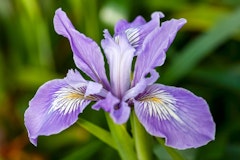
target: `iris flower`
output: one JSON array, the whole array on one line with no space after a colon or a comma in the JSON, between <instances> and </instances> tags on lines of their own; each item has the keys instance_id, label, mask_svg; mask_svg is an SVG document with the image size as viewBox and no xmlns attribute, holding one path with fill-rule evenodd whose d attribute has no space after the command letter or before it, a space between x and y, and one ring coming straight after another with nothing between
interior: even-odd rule
<instances>
[{"instance_id":1,"label":"iris flower","mask_svg":"<svg viewBox=\"0 0 240 160\"><path fill-rule=\"evenodd\" d=\"M179 29L186 23L186 19L171 19L160 24L160 19L164 17L163 13L159 12L154 12L151 16L151 20L147 23L144 18L140 16L130 23L125 20L118 21L114 29L115 35L111 36L108 30L104 30L104 39L100 42L109 66L109 77L106 74L104 58L100 48L94 41L76 30L63 10L62 12L61 8L56 10L54 18L54 27L56 32L69 40L73 54L73 58L77 68L86 74L89 78L85 80L78 70L74 69L70 69L64 79L55 79L47 82L40 87L30 102L28 108L25 113L25 125L27 129L29 138L32 144L37 145L37 138L41 135L49 135L56 134L69 127L77 121L78 117L91 102L96 102L92 105L92 109L97 110L102 109L110 114L110 116L116 124L122 124L128 121L131 112L135 112L138 119L148 133L153 136L165 138L166 145L179 149L194 148L204 145L215 138L215 124L211 115L208 105L204 99L195 95L186 89L155 83L159 76L155 68L163 65L166 57L166 52L174 39Z\"/></svg>"}]
</instances>

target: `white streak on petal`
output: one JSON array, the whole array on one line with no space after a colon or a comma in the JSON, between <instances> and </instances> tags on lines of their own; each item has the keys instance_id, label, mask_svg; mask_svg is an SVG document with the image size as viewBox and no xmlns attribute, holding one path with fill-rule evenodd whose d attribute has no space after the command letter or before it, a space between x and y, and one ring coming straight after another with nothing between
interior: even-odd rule
<instances>
[{"instance_id":1,"label":"white streak on petal","mask_svg":"<svg viewBox=\"0 0 240 160\"><path fill-rule=\"evenodd\" d=\"M116 35L113 39L107 30L105 30L104 33L105 38L102 42L102 46L105 52L105 54L109 64L110 77L111 87L111 91L113 95L119 98L121 98L130 87L130 80L131 72L132 62L134 55L135 50L129 43L126 35L124 34L126 33L122 34Z\"/></svg>"},{"instance_id":2,"label":"white streak on petal","mask_svg":"<svg viewBox=\"0 0 240 160\"><path fill-rule=\"evenodd\" d=\"M159 118L159 120L171 120L171 118L173 118L177 121L182 124L184 124L184 123L181 119L176 113L176 107L175 109L176 99L173 97L168 93L163 90L155 90L151 95L143 97L139 97L138 100L139 102L140 100L140 105L142 105L142 111L143 109L145 113L148 112L150 116L150 117L155 116Z\"/></svg>"},{"instance_id":3,"label":"white streak on petal","mask_svg":"<svg viewBox=\"0 0 240 160\"><path fill-rule=\"evenodd\" d=\"M137 116L139 120L145 128L147 132L154 136L161 137L165 138L167 146L170 146L179 149L196 148L206 144L210 141L214 139L215 135L215 124L212 118L208 105L204 99L195 95L189 91L182 88L160 85L162 84L155 84L147 87L144 92L137 96L134 101L134 109Z\"/></svg>"},{"instance_id":4,"label":"white streak on petal","mask_svg":"<svg viewBox=\"0 0 240 160\"><path fill-rule=\"evenodd\" d=\"M140 35L139 30L138 28L130 28L125 31L125 32L127 36L127 40L128 39L130 44L135 48L139 46Z\"/></svg>"},{"instance_id":5,"label":"white streak on petal","mask_svg":"<svg viewBox=\"0 0 240 160\"><path fill-rule=\"evenodd\" d=\"M53 98L54 96L54 100L52 103L51 108L48 113L50 114L51 113L55 111L57 111L62 114L65 115L69 113L71 113L77 110L79 106L82 106L84 102L89 102L89 100L84 99L84 93L86 88L85 87L77 88L68 87L64 87L54 93ZM85 108L81 108L81 113L82 111Z\"/></svg>"}]
</instances>

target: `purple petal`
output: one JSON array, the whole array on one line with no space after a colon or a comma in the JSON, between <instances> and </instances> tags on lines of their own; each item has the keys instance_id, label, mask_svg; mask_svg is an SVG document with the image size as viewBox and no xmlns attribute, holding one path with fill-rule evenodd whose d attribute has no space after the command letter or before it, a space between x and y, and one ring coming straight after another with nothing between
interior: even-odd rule
<instances>
[{"instance_id":1,"label":"purple petal","mask_svg":"<svg viewBox=\"0 0 240 160\"><path fill-rule=\"evenodd\" d=\"M105 38L102 42L102 46L105 52L106 57L108 61L110 73L111 90L115 97L121 98L126 91L130 88L130 79L132 63L133 58L135 49L129 44L125 34L118 35L117 37L112 38L107 30L105 30L104 34Z\"/></svg>"},{"instance_id":2,"label":"purple petal","mask_svg":"<svg viewBox=\"0 0 240 160\"><path fill-rule=\"evenodd\" d=\"M119 33L123 32L129 28L135 28L139 26L144 25L146 23L145 19L141 16L137 16L134 20L134 21L130 23L123 19L118 21L116 24L114 29L115 33Z\"/></svg>"},{"instance_id":3,"label":"purple petal","mask_svg":"<svg viewBox=\"0 0 240 160\"><path fill-rule=\"evenodd\" d=\"M107 112L111 112L111 111L114 107L115 106L120 102L119 99L114 96L113 96L111 92L108 92L105 97L105 98L100 100L92 106L92 109L98 110L102 109Z\"/></svg>"},{"instance_id":4,"label":"purple petal","mask_svg":"<svg viewBox=\"0 0 240 160\"><path fill-rule=\"evenodd\" d=\"M158 71L157 73L155 70L152 70L150 74L152 75L149 77L144 78L134 86L128 90L125 94L122 99L123 99L123 101L131 100L132 99L144 91L147 86L154 83L159 77Z\"/></svg>"},{"instance_id":5,"label":"purple petal","mask_svg":"<svg viewBox=\"0 0 240 160\"><path fill-rule=\"evenodd\" d=\"M104 61L103 56L99 47L93 40L80 33L76 30L75 29L65 13L60 9L56 10L54 18L54 27L56 32L61 35L69 39L72 50L74 54L74 60L78 68L82 70L84 72L95 81L104 85L105 88L109 88L109 83L106 76L104 65Z\"/></svg>"},{"instance_id":6,"label":"purple petal","mask_svg":"<svg viewBox=\"0 0 240 160\"><path fill-rule=\"evenodd\" d=\"M104 87L100 84L95 82L89 81L86 89L84 97L89 97L87 96L94 95L100 93L103 88Z\"/></svg>"},{"instance_id":7,"label":"purple petal","mask_svg":"<svg viewBox=\"0 0 240 160\"><path fill-rule=\"evenodd\" d=\"M84 96L85 97L89 96L90 95L101 94L99 93L104 92L103 90L103 86L101 84L94 82L90 81L86 81L77 70L74 70L70 69L67 74L67 77L64 78L68 84L74 88L76 88L85 87L86 89Z\"/></svg>"},{"instance_id":8,"label":"purple petal","mask_svg":"<svg viewBox=\"0 0 240 160\"><path fill-rule=\"evenodd\" d=\"M150 86L146 88L145 92L139 95L134 102L135 106L135 111L138 118L145 128L150 134L158 137L162 137L166 139L166 145L179 149L196 148L206 144L210 141L214 140L215 134L215 124L211 115L208 105L205 100L195 95L186 89L173 87L169 86L165 86L160 84L156 84Z\"/></svg>"},{"instance_id":9,"label":"purple petal","mask_svg":"<svg viewBox=\"0 0 240 160\"><path fill-rule=\"evenodd\" d=\"M99 100L92 108L96 110L102 109L107 112L109 112L111 117L115 123L120 124L125 123L129 118L131 109L130 108L127 103L123 102L119 102L121 101L110 93L112 92L108 92L107 96L103 99Z\"/></svg>"},{"instance_id":10,"label":"purple petal","mask_svg":"<svg viewBox=\"0 0 240 160\"><path fill-rule=\"evenodd\" d=\"M133 83L133 87L137 83L149 73L156 67L160 66L164 63L166 55L166 52L168 48L174 39L177 32L186 22L186 20L185 19L181 19L177 20L176 19L172 19L172 20L164 22L163 22L161 27L158 27L147 36L143 43L143 47L142 52L138 55L135 66L134 78Z\"/></svg>"},{"instance_id":11,"label":"purple petal","mask_svg":"<svg viewBox=\"0 0 240 160\"><path fill-rule=\"evenodd\" d=\"M69 84L74 88L78 87L85 86L87 82L77 70L70 69L68 72L66 77L64 78L68 84Z\"/></svg>"},{"instance_id":12,"label":"purple petal","mask_svg":"<svg viewBox=\"0 0 240 160\"><path fill-rule=\"evenodd\" d=\"M151 17L152 17L152 20L146 23L146 21L140 16L137 17L133 22L129 23L128 22L124 20L120 20L115 27L115 35L125 32L129 41L129 42L136 50L135 55L138 55L140 51L141 53L142 48L142 44L144 40L154 29L160 25L160 18L164 17L163 13L159 12L154 12Z\"/></svg>"},{"instance_id":13,"label":"purple petal","mask_svg":"<svg viewBox=\"0 0 240 160\"><path fill-rule=\"evenodd\" d=\"M58 79L50 81L42 85L37 92L31 101L30 100L29 106L25 113L25 125L27 129L30 140L34 145L37 145L37 140L38 136L43 135L50 135L58 133L67 128L77 121L79 112L80 114L90 102L90 101L95 100L95 97L91 95L88 96L84 94L88 89L88 94L98 93L96 92L100 90L99 84L96 85L97 90L93 91L92 89L95 83L93 82L83 83L87 81L81 81L81 76L77 71L70 70L67 77L64 79ZM79 80L79 83L77 85L73 80L74 78ZM72 85L67 82L74 82Z\"/></svg>"},{"instance_id":14,"label":"purple petal","mask_svg":"<svg viewBox=\"0 0 240 160\"><path fill-rule=\"evenodd\" d=\"M111 111L110 114L112 118L115 123L120 124L126 123L129 118L131 110L131 109L128 105L127 103L122 101L119 105L114 107Z\"/></svg>"}]
</instances>

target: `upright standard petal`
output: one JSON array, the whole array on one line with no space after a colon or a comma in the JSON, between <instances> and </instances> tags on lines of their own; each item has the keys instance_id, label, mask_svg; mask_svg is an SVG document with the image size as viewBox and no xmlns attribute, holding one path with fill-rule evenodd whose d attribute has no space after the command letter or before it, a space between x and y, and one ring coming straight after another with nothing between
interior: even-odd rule
<instances>
[{"instance_id":1,"label":"upright standard petal","mask_svg":"<svg viewBox=\"0 0 240 160\"><path fill-rule=\"evenodd\" d=\"M99 47L93 40L80 33L76 30L75 29L65 13L61 9L57 9L54 18L54 26L55 30L58 34L62 35L68 39L70 43L74 55L73 55L75 63L79 69L80 69L84 72L95 81L104 85L105 88L109 89L109 83L106 76L104 65L104 61L103 56Z\"/></svg>"},{"instance_id":2,"label":"upright standard petal","mask_svg":"<svg viewBox=\"0 0 240 160\"><path fill-rule=\"evenodd\" d=\"M135 49L129 44L125 34L120 34L113 38L111 36L107 30L105 30L104 34L105 38L102 42L102 46L105 52L106 57L108 61L110 73L110 76L111 90L114 95L120 99L121 99L124 94L130 87L130 79L132 63L133 58Z\"/></svg>"},{"instance_id":3,"label":"upright standard petal","mask_svg":"<svg viewBox=\"0 0 240 160\"><path fill-rule=\"evenodd\" d=\"M143 43L143 48L141 52L138 56L136 61L134 73L133 86L134 86L142 79L148 74L151 73L154 68L160 66L164 63L166 56L166 52L168 48L171 44L174 39L177 32L186 22L186 20L185 19L181 19L177 20L176 19L172 19L172 20L164 22L163 22L161 27L158 27L153 30L145 39Z\"/></svg>"},{"instance_id":4,"label":"upright standard petal","mask_svg":"<svg viewBox=\"0 0 240 160\"><path fill-rule=\"evenodd\" d=\"M24 116L25 120L25 125L27 129L30 140L34 145L37 145L37 140L38 136L43 135L49 135L58 133L72 125L78 118L78 114L82 112L89 103L98 99L98 98L92 95L85 96L86 90L90 90L87 83L81 79L80 73L70 70L67 78L63 79L58 79L50 81L42 85L39 89L36 94L30 102L29 107L26 111ZM77 76L79 79L78 80L79 84L73 83L73 85L67 83L71 81L77 80ZM99 88L99 84L98 84L96 88ZM90 87L92 89L92 82ZM68 77L72 75L74 77ZM94 90L92 93L96 93Z\"/></svg>"},{"instance_id":5,"label":"upright standard petal","mask_svg":"<svg viewBox=\"0 0 240 160\"><path fill-rule=\"evenodd\" d=\"M159 137L164 137L166 141L166 145L179 149L196 148L206 144L210 141L214 140L215 134L215 124L210 113L208 105L205 100L195 95L186 89L166 86L159 84L148 86L145 91L137 97L133 104L135 104L134 109L139 120L145 128L151 135Z\"/></svg>"},{"instance_id":6,"label":"upright standard petal","mask_svg":"<svg viewBox=\"0 0 240 160\"><path fill-rule=\"evenodd\" d=\"M115 29L115 35L126 32L124 33L126 34L130 44L136 49L135 55L138 55L140 51L141 53L142 48L142 44L145 38L157 27L159 27L160 23L160 18L164 17L163 13L159 12L154 12L151 16L151 21L150 21L146 23L146 22L143 17L139 16L133 21L134 22L129 23L125 20L121 20L116 24Z\"/></svg>"},{"instance_id":7,"label":"upright standard petal","mask_svg":"<svg viewBox=\"0 0 240 160\"><path fill-rule=\"evenodd\" d=\"M130 22L128 22L124 19L119 20L116 24L114 30L114 32L118 34L122 32L123 32L129 28L135 28L139 26L144 25L146 23L145 19L141 16L137 16L133 21L133 22L128 23Z\"/></svg>"}]
</instances>

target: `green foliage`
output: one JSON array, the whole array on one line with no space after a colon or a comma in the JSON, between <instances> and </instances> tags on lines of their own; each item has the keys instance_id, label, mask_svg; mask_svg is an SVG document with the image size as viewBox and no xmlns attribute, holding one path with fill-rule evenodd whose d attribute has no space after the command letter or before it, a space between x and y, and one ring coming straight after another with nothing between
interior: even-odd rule
<instances>
[{"instance_id":1,"label":"green foliage","mask_svg":"<svg viewBox=\"0 0 240 160\"><path fill-rule=\"evenodd\" d=\"M87 121L80 118L77 123L83 128L87 130L89 132L94 135L102 141L109 145L110 146L115 149L117 149L117 147L115 143L111 134L107 131Z\"/></svg>"},{"instance_id":2,"label":"green foliage","mask_svg":"<svg viewBox=\"0 0 240 160\"><path fill-rule=\"evenodd\" d=\"M120 18L126 18L130 20L140 14L148 20L152 12L157 10L165 12L166 19L175 18L186 18L188 22L179 32L173 44L169 49L166 63L159 70L161 74L160 83L172 84L190 89L196 94L205 98L208 102L217 126L216 140L201 148L184 151L178 151L163 146L155 141L153 145L156 158L171 159L204 160L240 159L240 153L240 122L240 53L240 11L238 7L240 4L239 0L200 0L196 1L186 0L170 0L166 1L154 0L125 0L121 1L107 0L102 1L90 0L47 1L39 0L0 0L0 159L72 159L103 159L107 160L116 159L128 155L122 155L129 147L133 153L133 140L125 135L121 140L127 140L129 145L122 149L120 156L116 156L118 152L114 149L120 147L115 137L109 133L109 129L118 134L128 134L120 127L107 128L107 123L111 124L110 118L106 121L102 112L97 113L86 110L83 114L83 118L88 120L79 119L80 128L75 126L56 136L48 137L41 137L38 148L33 147L29 142L24 125L23 114L28 105L29 101L33 96L39 86L50 79L63 78L69 68L75 68L72 58L72 53L68 41L54 32L52 21L55 10L60 7L67 12L74 25L80 31L98 42L102 39L102 31L105 27L113 31L113 24ZM98 124L100 129L88 122L92 120ZM106 143L106 145L90 135L92 134Z\"/></svg>"},{"instance_id":3,"label":"green foliage","mask_svg":"<svg viewBox=\"0 0 240 160\"><path fill-rule=\"evenodd\" d=\"M240 14L240 9L236 9L238 10L232 12L232 13L221 19L219 23L217 23L205 33L200 36L186 46L182 51L183 52L178 54L181 54L173 60L172 65L169 65L167 69L166 68L166 73L163 77L163 82L173 83L177 81L181 78L185 76L187 74L204 58L228 39L234 35L238 30L239 32L240 24L240 20L239 22Z\"/></svg>"}]
</instances>

